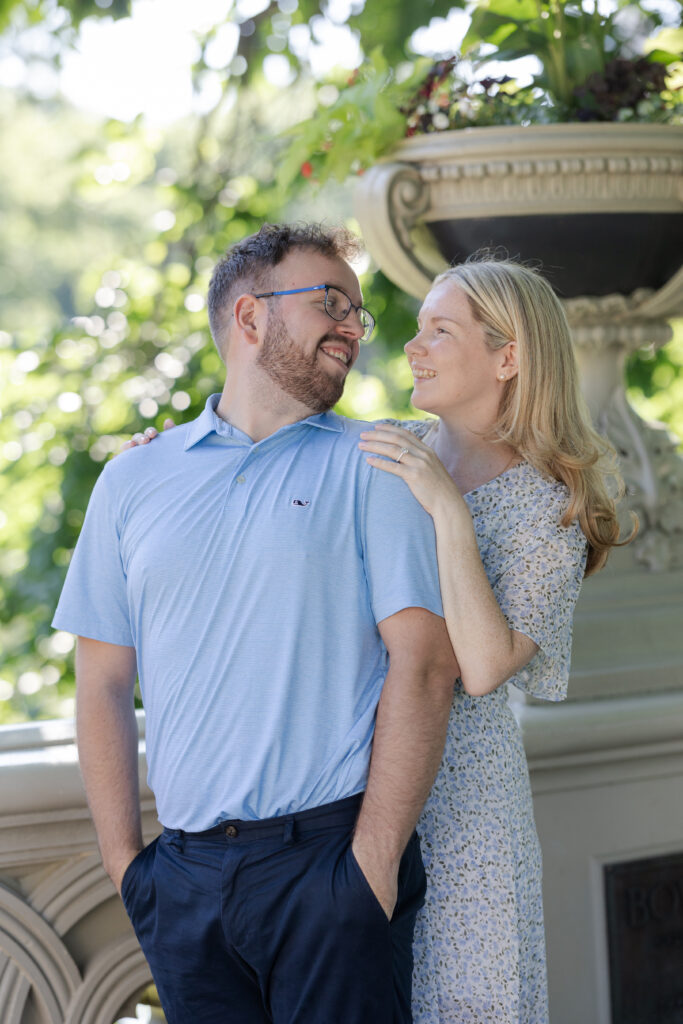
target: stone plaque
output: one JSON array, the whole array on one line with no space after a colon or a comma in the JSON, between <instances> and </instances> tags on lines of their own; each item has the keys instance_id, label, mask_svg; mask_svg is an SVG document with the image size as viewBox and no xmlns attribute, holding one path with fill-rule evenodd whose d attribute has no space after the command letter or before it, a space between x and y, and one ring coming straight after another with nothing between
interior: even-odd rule
<instances>
[{"instance_id":1,"label":"stone plaque","mask_svg":"<svg viewBox=\"0 0 683 1024\"><path fill-rule=\"evenodd\" d=\"M610 865L604 868L610 971L610 986L613 1024L683 1024L683 853Z\"/></svg>"}]
</instances>

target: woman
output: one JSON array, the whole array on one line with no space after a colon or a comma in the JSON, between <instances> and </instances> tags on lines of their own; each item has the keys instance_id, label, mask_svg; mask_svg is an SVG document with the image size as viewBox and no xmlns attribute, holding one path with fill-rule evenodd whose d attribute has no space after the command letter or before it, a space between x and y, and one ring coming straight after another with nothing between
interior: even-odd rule
<instances>
[{"instance_id":1,"label":"woman","mask_svg":"<svg viewBox=\"0 0 683 1024\"><path fill-rule=\"evenodd\" d=\"M507 680L536 697L559 701L567 694L572 616L582 577L601 568L620 531L600 463L608 448L593 430L580 395L568 326L560 303L541 275L510 261L481 260L458 266L437 277L419 313L417 335L404 347L414 374L413 405L439 417L438 422L412 422L410 431L385 423L364 434L362 445L373 467L401 476L434 520L445 618L460 670L442 765L418 827L428 876L427 902L417 924L413 1005L415 1024L541 1024L548 1019L541 884L541 859L521 734L508 704Z\"/></svg>"},{"instance_id":2,"label":"woman","mask_svg":"<svg viewBox=\"0 0 683 1024\"><path fill-rule=\"evenodd\" d=\"M417 335L405 347L414 375L413 405L440 418L411 423L409 431L394 423L381 423L363 435L361 446L374 468L401 476L434 520L445 618L460 668L442 765L419 825L429 884L425 909L417 921L413 1007L415 1024L541 1024L548 1020L541 885L541 864L526 763L519 729L508 705L507 681L538 697L556 701L566 696L573 610L583 576L601 569L620 532L602 467L608 447L593 431L579 392L569 330L560 304L549 285L535 272L509 261L482 260L457 266L437 278L420 311Z\"/></svg>"}]
</instances>

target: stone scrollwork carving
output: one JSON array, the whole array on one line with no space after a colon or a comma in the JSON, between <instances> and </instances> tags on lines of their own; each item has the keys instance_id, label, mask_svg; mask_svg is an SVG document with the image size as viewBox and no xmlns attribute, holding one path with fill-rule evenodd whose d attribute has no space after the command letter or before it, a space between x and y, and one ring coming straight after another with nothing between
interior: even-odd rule
<instances>
[{"instance_id":1,"label":"stone scrollwork carving","mask_svg":"<svg viewBox=\"0 0 683 1024\"><path fill-rule=\"evenodd\" d=\"M21 972L16 964L7 955L0 953L0 1008L2 1008L4 1024L21 1024L24 1009L31 987L30 980Z\"/></svg>"},{"instance_id":2,"label":"stone scrollwork carving","mask_svg":"<svg viewBox=\"0 0 683 1024\"><path fill-rule=\"evenodd\" d=\"M151 974L134 935L128 932L105 943L82 971L74 960L65 937L74 926L112 900L114 893L96 854L74 858L51 870L26 899L6 886L0 884L0 1019L3 1024L24 1024L28 1019L45 1024L112 1024L122 1009L151 983Z\"/></svg>"},{"instance_id":3,"label":"stone scrollwork carving","mask_svg":"<svg viewBox=\"0 0 683 1024\"><path fill-rule=\"evenodd\" d=\"M20 1024L26 999L32 992L41 1014L41 1024L63 1024L69 1003L80 982L79 970L67 949L46 920L17 895L4 886L0 886L0 950L5 958L5 971L11 979L12 1001L9 1018L5 1018L8 1024Z\"/></svg>"},{"instance_id":4,"label":"stone scrollwork carving","mask_svg":"<svg viewBox=\"0 0 683 1024\"><path fill-rule=\"evenodd\" d=\"M105 944L88 964L83 975L70 952L64 936L77 923L113 897L113 891L95 855L73 859L51 871L26 900L5 886L0 885L0 1018L3 1024L23 1024L27 1020L39 1020L41 1024L113 1024L123 1005L152 983L149 969L134 936L128 933ZM33 1008L27 1018L29 1004Z\"/></svg>"},{"instance_id":5,"label":"stone scrollwork carving","mask_svg":"<svg viewBox=\"0 0 683 1024\"><path fill-rule=\"evenodd\" d=\"M623 386L623 366L626 355L646 346L658 348L670 340L673 330L663 317L683 311L683 274L682 270L660 291L641 289L628 296L580 297L564 301L582 373L585 393L598 428L610 439L617 451L626 489L626 506L638 515L639 531L630 548L636 564L652 571L662 572L683 568L683 460L677 451L677 442L664 427L644 422L628 403Z\"/></svg>"},{"instance_id":6,"label":"stone scrollwork carving","mask_svg":"<svg viewBox=\"0 0 683 1024\"><path fill-rule=\"evenodd\" d=\"M64 1024L111 1024L122 1005L122 990L131 994L142 990L152 981L149 969L137 941L132 936L104 949L92 963L74 997L65 1018Z\"/></svg>"},{"instance_id":7,"label":"stone scrollwork carving","mask_svg":"<svg viewBox=\"0 0 683 1024\"><path fill-rule=\"evenodd\" d=\"M435 275L446 267L446 263L438 252L424 224L430 205L430 189L423 179L418 168L404 163L377 164L364 175L361 188L356 191L356 213L363 226L366 244L378 264L398 285L411 294L426 294Z\"/></svg>"},{"instance_id":8,"label":"stone scrollwork carving","mask_svg":"<svg viewBox=\"0 0 683 1024\"><path fill-rule=\"evenodd\" d=\"M636 562L652 571L666 571L683 568L683 460L677 451L676 441L664 428L645 423L630 406L622 390L617 390L603 413L601 426L617 450L626 489L628 507L638 515L639 531L632 545L632 552Z\"/></svg>"},{"instance_id":9,"label":"stone scrollwork carving","mask_svg":"<svg viewBox=\"0 0 683 1024\"><path fill-rule=\"evenodd\" d=\"M616 197L623 203L645 197L652 203L669 201L678 194L680 176L683 172L683 159L673 156L657 158L617 158L578 156L561 159L545 158L504 160L488 157L445 163L422 168L422 178L434 188L434 206L471 207L470 215L483 213L482 204L531 203L556 206L559 199L566 205L587 202L614 202Z\"/></svg>"},{"instance_id":10,"label":"stone scrollwork carving","mask_svg":"<svg viewBox=\"0 0 683 1024\"><path fill-rule=\"evenodd\" d=\"M34 812L6 814L6 807L0 807L0 850L2 854L0 890L0 1024L111 1024L133 1008L153 979L122 906L96 852L94 832L82 833L83 807L53 809L42 814L42 845L35 844L28 823L34 821ZM55 775L48 763L37 770L43 772L40 789L46 804L52 797L59 804L64 792L62 777L53 792L49 789ZM158 830L150 794L145 795L142 806L145 835L149 838ZM0 748L0 770L12 761L17 749L11 742ZM68 762L73 751L73 727L59 741ZM72 773L75 779L78 769L73 758ZM29 735L18 738L31 744Z\"/></svg>"},{"instance_id":11,"label":"stone scrollwork carving","mask_svg":"<svg viewBox=\"0 0 683 1024\"><path fill-rule=\"evenodd\" d=\"M420 218L424 216L429 207L429 191L422 179L417 169L407 166L397 168L390 181L388 191L389 205L396 229L396 234L402 246L406 252L410 252L413 247L411 232Z\"/></svg>"},{"instance_id":12,"label":"stone scrollwork carving","mask_svg":"<svg viewBox=\"0 0 683 1024\"><path fill-rule=\"evenodd\" d=\"M641 309L652 297L656 293L651 289L639 289L630 295L614 294L603 296L582 296L565 300L563 304L567 318L571 326L586 324L602 324L606 322L627 322L638 316Z\"/></svg>"}]
</instances>

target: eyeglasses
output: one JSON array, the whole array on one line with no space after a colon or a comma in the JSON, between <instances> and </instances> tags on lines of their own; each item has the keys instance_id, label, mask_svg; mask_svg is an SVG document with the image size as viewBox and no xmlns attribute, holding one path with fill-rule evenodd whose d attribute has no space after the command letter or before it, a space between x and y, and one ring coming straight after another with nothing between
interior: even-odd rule
<instances>
[{"instance_id":1,"label":"eyeglasses","mask_svg":"<svg viewBox=\"0 0 683 1024\"><path fill-rule=\"evenodd\" d=\"M324 306L325 312L334 320L339 322L344 321L351 311L357 312L359 320L363 329L361 340L366 341L370 338L375 326L376 321L372 314L363 306L353 304L350 298L339 288L326 284L316 286L265 293L255 294L254 298L264 298L309 292L324 289L325 293Z\"/></svg>"}]
</instances>

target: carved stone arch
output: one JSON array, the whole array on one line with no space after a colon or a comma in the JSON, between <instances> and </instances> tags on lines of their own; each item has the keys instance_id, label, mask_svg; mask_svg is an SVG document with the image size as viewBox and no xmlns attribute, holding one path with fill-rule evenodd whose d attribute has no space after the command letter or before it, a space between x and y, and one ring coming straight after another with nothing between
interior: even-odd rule
<instances>
[{"instance_id":1,"label":"carved stone arch","mask_svg":"<svg viewBox=\"0 0 683 1024\"><path fill-rule=\"evenodd\" d=\"M34 909L50 923L59 936L63 936L80 920L99 905L115 896L115 888L103 869L98 853L84 855L62 864L45 879L31 892L29 900Z\"/></svg>"},{"instance_id":2,"label":"carved stone arch","mask_svg":"<svg viewBox=\"0 0 683 1024\"><path fill-rule=\"evenodd\" d=\"M21 1024L22 1015L31 986L27 977L20 972L16 965L6 956L0 954L0 1006L3 1012L3 1024Z\"/></svg>"},{"instance_id":3,"label":"carved stone arch","mask_svg":"<svg viewBox=\"0 0 683 1024\"><path fill-rule=\"evenodd\" d=\"M16 894L0 884L0 949L10 963L6 965L6 970L11 968L25 978L24 986L10 978L12 997L16 1008L23 997L24 1004L32 988L45 1024L62 1024L66 1010L81 981L78 968L60 938L45 920Z\"/></svg>"},{"instance_id":4,"label":"carved stone arch","mask_svg":"<svg viewBox=\"0 0 683 1024\"><path fill-rule=\"evenodd\" d=\"M64 1024L111 1024L119 1010L133 996L143 991L152 981L151 973L136 939L131 937L119 941L102 950L89 966L80 989L75 994L64 1020Z\"/></svg>"}]
</instances>

